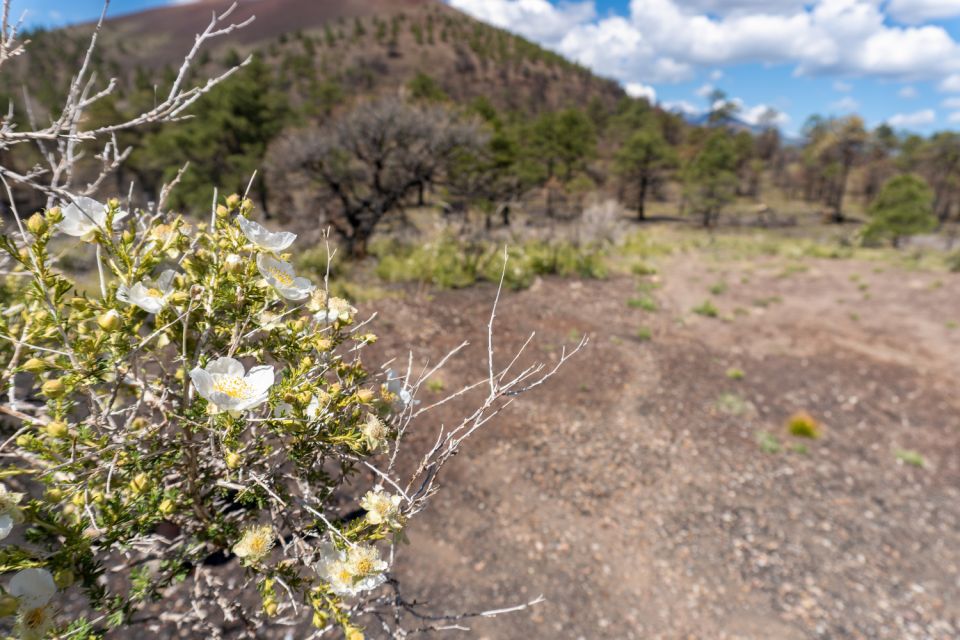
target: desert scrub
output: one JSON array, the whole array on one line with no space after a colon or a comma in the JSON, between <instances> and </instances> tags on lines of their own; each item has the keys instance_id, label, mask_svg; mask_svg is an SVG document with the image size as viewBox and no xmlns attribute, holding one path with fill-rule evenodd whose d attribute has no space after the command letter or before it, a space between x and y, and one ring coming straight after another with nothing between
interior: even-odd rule
<instances>
[{"instance_id":1,"label":"desert scrub","mask_svg":"<svg viewBox=\"0 0 960 640\"><path fill-rule=\"evenodd\" d=\"M502 274L505 287L517 290L529 287L536 276L543 275L603 279L608 273L603 250L593 246L581 247L568 242L555 242L533 241L508 247L509 258L506 272L502 273L502 248L492 243L464 242L447 235L435 241L420 245L405 245L395 242L376 244L373 249L378 257L376 272L379 277L388 282L421 282L444 288L463 288L478 282L499 282Z\"/></svg>"},{"instance_id":2,"label":"desert scrub","mask_svg":"<svg viewBox=\"0 0 960 640\"><path fill-rule=\"evenodd\" d=\"M20 222L16 234L0 236L4 256L3 309L0 319L0 384L7 392L1 409L20 424L2 446L5 464L0 473L0 538L19 527L24 542L0 547L2 572L17 573L6 589L15 599L7 611L42 636L84 628L93 638L113 627L138 628L138 612L183 580L198 580L193 610L169 612L178 627L205 638L219 616L245 620L253 630L281 621L312 620L317 636L338 626L348 638L360 638L362 620L392 602L391 617L407 610L398 595L377 595L388 581L394 545L436 490L436 475L465 438L491 418L506 399L544 378L538 367L514 375L495 367L491 345L487 399L458 426L446 429L409 479L400 478L393 467L407 426L424 410L416 408L416 391L439 367L416 379L389 371L373 375L360 358L377 337L351 304L297 272L291 263L296 235L267 229L253 221L253 202L233 194L215 206L207 223L191 224L179 215L135 209L76 196ZM99 287L89 294L53 267L49 247L53 235L67 235L96 257ZM66 589L84 595L91 614L63 621L55 613ZM228 588L210 572L215 557L243 566L237 585ZM245 606L244 590L259 595L259 606Z\"/></svg>"},{"instance_id":3,"label":"desert scrub","mask_svg":"<svg viewBox=\"0 0 960 640\"><path fill-rule=\"evenodd\" d=\"M818 439L822 434L822 426L818 420L805 411L798 411L790 416L787 421L787 429L790 434L797 437L812 439Z\"/></svg>"}]
</instances>

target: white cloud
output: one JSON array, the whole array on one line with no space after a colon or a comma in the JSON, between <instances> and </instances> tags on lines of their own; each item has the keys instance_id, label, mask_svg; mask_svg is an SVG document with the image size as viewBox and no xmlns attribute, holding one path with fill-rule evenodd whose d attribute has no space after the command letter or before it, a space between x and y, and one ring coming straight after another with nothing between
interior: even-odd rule
<instances>
[{"instance_id":1,"label":"white cloud","mask_svg":"<svg viewBox=\"0 0 960 640\"><path fill-rule=\"evenodd\" d=\"M948 18L960 15L960 0L890 0L886 7L887 12L896 20L909 24L917 24L928 21Z\"/></svg>"},{"instance_id":2,"label":"white cloud","mask_svg":"<svg viewBox=\"0 0 960 640\"><path fill-rule=\"evenodd\" d=\"M952 98L947 98L942 101L942 106L947 109L955 109L960 110L960 97L950 97Z\"/></svg>"},{"instance_id":3,"label":"white cloud","mask_svg":"<svg viewBox=\"0 0 960 640\"><path fill-rule=\"evenodd\" d=\"M960 111L955 111L957 112L952 112L948 117L949 122L954 123L960 123Z\"/></svg>"},{"instance_id":4,"label":"white cloud","mask_svg":"<svg viewBox=\"0 0 960 640\"><path fill-rule=\"evenodd\" d=\"M898 113L885 120L891 127L901 128L920 127L932 124L936 121L936 112L932 109L926 109L910 113Z\"/></svg>"},{"instance_id":5,"label":"white cloud","mask_svg":"<svg viewBox=\"0 0 960 640\"><path fill-rule=\"evenodd\" d=\"M718 81L723 78L724 74L722 70L717 69L712 71L709 75L710 80L714 82Z\"/></svg>"},{"instance_id":6,"label":"white cloud","mask_svg":"<svg viewBox=\"0 0 960 640\"><path fill-rule=\"evenodd\" d=\"M910 99L917 97L918 93L916 89L912 85L908 85L901 88L898 92L898 94L901 98Z\"/></svg>"},{"instance_id":7,"label":"white cloud","mask_svg":"<svg viewBox=\"0 0 960 640\"><path fill-rule=\"evenodd\" d=\"M661 103L661 106L666 110L677 113L693 115L702 113L702 109L697 108L696 106L685 100L680 100L676 101L670 101Z\"/></svg>"},{"instance_id":8,"label":"white cloud","mask_svg":"<svg viewBox=\"0 0 960 640\"><path fill-rule=\"evenodd\" d=\"M625 92L630 96L636 98L645 98L652 104L656 102L656 91L653 87L639 83L628 83L624 85Z\"/></svg>"},{"instance_id":9,"label":"white cloud","mask_svg":"<svg viewBox=\"0 0 960 640\"><path fill-rule=\"evenodd\" d=\"M947 92L960 92L960 73L956 73L948 76L939 83L939 90Z\"/></svg>"},{"instance_id":10,"label":"white cloud","mask_svg":"<svg viewBox=\"0 0 960 640\"><path fill-rule=\"evenodd\" d=\"M760 104L752 107L747 107L741 106L738 116L745 123L755 126L763 124L765 119L772 115L772 119L768 123L779 127L783 127L789 123L790 119L788 115L765 104ZM742 103L742 101L736 100L736 102Z\"/></svg>"},{"instance_id":11,"label":"white cloud","mask_svg":"<svg viewBox=\"0 0 960 640\"><path fill-rule=\"evenodd\" d=\"M698 88L695 92L696 95L700 97L705 98L709 97L716 89L715 85L707 83Z\"/></svg>"},{"instance_id":12,"label":"white cloud","mask_svg":"<svg viewBox=\"0 0 960 640\"><path fill-rule=\"evenodd\" d=\"M836 111L849 112L856 111L860 105L857 100L850 96L846 96L834 102L829 106Z\"/></svg>"},{"instance_id":13,"label":"white cloud","mask_svg":"<svg viewBox=\"0 0 960 640\"><path fill-rule=\"evenodd\" d=\"M547 0L448 0L450 5L493 25L509 29L532 39L552 44L557 42L574 27L590 22L597 16L595 6L593 1L569 2L555 5Z\"/></svg>"},{"instance_id":14,"label":"white cloud","mask_svg":"<svg viewBox=\"0 0 960 640\"><path fill-rule=\"evenodd\" d=\"M842 81L838 80L833 83L833 87L835 91L842 92L850 92L853 88L852 84Z\"/></svg>"}]
</instances>

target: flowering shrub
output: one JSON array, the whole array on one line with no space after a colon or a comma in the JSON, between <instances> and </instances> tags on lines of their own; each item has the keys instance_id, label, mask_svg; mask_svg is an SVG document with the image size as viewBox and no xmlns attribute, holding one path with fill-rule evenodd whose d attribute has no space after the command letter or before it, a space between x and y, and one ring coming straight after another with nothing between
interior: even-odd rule
<instances>
[{"instance_id":1,"label":"flowering shrub","mask_svg":"<svg viewBox=\"0 0 960 640\"><path fill-rule=\"evenodd\" d=\"M21 424L0 450L14 463L0 472L19 492L0 486L0 534L10 543L0 547L1 571L13 572L0 613L15 615L21 636L40 639L53 629L91 634L111 626L138 624L137 612L174 584L189 578L205 586L193 610L168 616L178 627L200 633L219 624L209 610L218 609L221 621L240 621L250 634L273 618L294 624L306 608L318 635L338 626L349 639L362 638L358 620L387 602L405 614L413 610L397 598L378 599L374 592L388 580L392 546L435 491L437 472L464 440L518 393L536 386L554 372L536 364L515 374L494 370L491 315L488 377L467 388L489 385L487 400L458 426L443 431L410 480L402 484L392 469L408 423L425 411L414 399L419 386L436 368L415 380L391 372L373 376L361 363L362 349L376 340L349 303L294 272L286 253L297 236L271 232L250 219L252 202L233 195L214 208L209 224L190 225L182 216L124 210L116 199L104 204L80 197L19 222L19 233L0 237L11 264L0 317L0 352L6 365L0 379L9 399L0 409ZM58 232L95 248L100 290L89 294L54 266L49 243ZM254 607L211 577L201 578L207 566L236 558L245 570L236 591L255 591L259 601ZM66 620L55 614L66 589L82 593L95 615Z\"/></svg>"}]
</instances>

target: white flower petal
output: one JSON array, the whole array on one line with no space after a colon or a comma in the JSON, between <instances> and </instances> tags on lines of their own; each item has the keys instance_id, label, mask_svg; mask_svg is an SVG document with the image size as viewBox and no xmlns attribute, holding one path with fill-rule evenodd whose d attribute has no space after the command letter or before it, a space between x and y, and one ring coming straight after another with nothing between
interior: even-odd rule
<instances>
[{"instance_id":1,"label":"white flower petal","mask_svg":"<svg viewBox=\"0 0 960 640\"><path fill-rule=\"evenodd\" d=\"M48 570L40 568L29 568L20 571L11 578L7 591L20 600L21 606L29 608L41 607L47 604L56 593L57 589L53 577Z\"/></svg>"},{"instance_id":2,"label":"white flower petal","mask_svg":"<svg viewBox=\"0 0 960 640\"><path fill-rule=\"evenodd\" d=\"M284 231L275 233L268 230L261 225L242 216L238 216L237 220L240 227L245 236L251 242L261 248L273 252L279 252L290 246L296 239L296 234Z\"/></svg>"},{"instance_id":3,"label":"white flower petal","mask_svg":"<svg viewBox=\"0 0 960 640\"><path fill-rule=\"evenodd\" d=\"M246 372L242 363L235 359L230 357L222 357L210 362L204 369L211 374L218 374L230 376L243 377Z\"/></svg>"},{"instance_id":4,"label":"white flower petal","mask_svg":"<svg viewBox=\"0 0 960 640\"><path fill-rule=\"evenodd\" d=\"M198 393L203 397L209 400L210 396L213 392L213 378L207 371L199 367L197 367L190 371L189 375Z\"/></svg>"},{"instance_id":5,"label":"white flower petal","mask_svg":"<svg viewBox=\"0 0 960 640\"><path fill-rule=\"evenodd\" d=\"M5 513L0 515L0 540L5 539L9 535L13 528L15 523L11 515Z\"/></svg>"}]
</instances>

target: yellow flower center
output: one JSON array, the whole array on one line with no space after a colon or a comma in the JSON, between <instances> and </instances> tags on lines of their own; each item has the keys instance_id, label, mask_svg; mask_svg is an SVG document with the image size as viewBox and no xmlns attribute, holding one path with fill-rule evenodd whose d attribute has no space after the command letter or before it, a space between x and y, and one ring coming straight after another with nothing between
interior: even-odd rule
<instances>
[{"instance_id":1,"label":"yellow flower center","mask_svg":"<svg viewBox=\"0 0 960 640\"><path fill-rule=\"evenodd\" d=\"M371 560L367 558L363 558L356 562L356 572L360 575L365 575L371 572L373 568L373 564Z\"/></svg>"},{"instance_id":2,"label":"yellow flower center","mask_svg":"<svg viewBox=\"0 0 960 640\"><path fill-rule=\"evenodd\" d=\"M284 271L277 267L271 267L266 267L266 270L274 280L285 286L289 286L293 284L294 278Z\"/></svg>"},{"instance_id":3,"label":"yellow flower center","mask_svg":"<svg viewBox=\"0 0 960 640\"><path fill-rule=\"evenodd\" d=\"M265 555L268 549L269 542L263 535L255 535L249 542L250 555L257 557Z\"/></svg>"},{"instance_id":4,"label":"yellow flower center","mask_svg":"<svg viewBox=\"0 0 960 640\"><path fill-rule=\"evenodd\" d=\"M222 377L214 381L214 390L223 393L231 398L235 399L246 398L252 395L252 388L250 384L242 378L235 376Z\"/></svg>"},{"instance_id":5,"label":"yellow flower center","mask_svg":"<svg viewBox=\"0 0 960 640\"><path fill-rule=\"evenodd\" d=\"M337 572L336 576L338 581L345 584L349 584L353 582L353 576L349 569L345 566L340 568Z\"/></svg>"},{"instance_id":6,"label":"yellow flower center","mask_svg":"<svg viewBox=\"0 0 960 640\"><path fill-rule=\"evenodd\" d=\"M43 626L47 617L45 607L39 607L26 611L23 615L23 625L30 629L37 629Z\"/></svg>"},{"instance_id":7,"label":"yellow flower center","mask_svg":"<svg viewBox=\"0 0 960 640\"><path fill-rule=\"evenodd\" d=\"M146 295L152 298L163 298L163 293L159 290L155 288L150 288L146 290Z\"/></svg>"}]
</instances>

